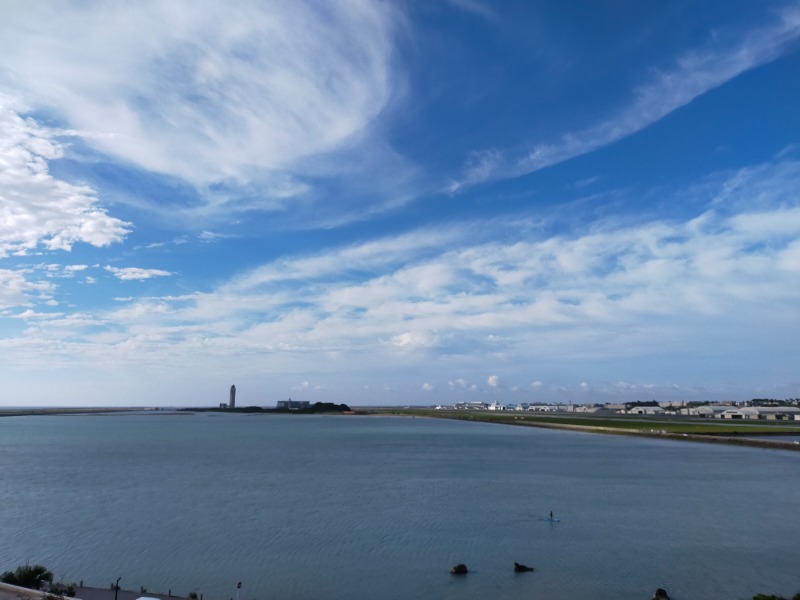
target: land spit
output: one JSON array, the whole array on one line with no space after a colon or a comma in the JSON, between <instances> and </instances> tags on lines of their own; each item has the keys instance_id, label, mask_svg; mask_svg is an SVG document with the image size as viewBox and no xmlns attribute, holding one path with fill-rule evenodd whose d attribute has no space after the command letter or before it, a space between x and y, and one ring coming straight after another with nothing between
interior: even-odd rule
<instances>
[{"instance_id":1,"label":"land spit","mask_svg":"<svg viewBox=\"0 0 800 600\"><path fill-rule=\"evenodd\" d=\"M763 430L747 432L746 428L757 424L742 421L742 431L732 429L736 425L725 423L713 423L714 431L696 433L667 430L676 422L666 423L655 421L635 427L617 427L606 425L591 425L562 422L570 418L581 419L585 418L560 415L558 422L552 421L547 417L535 416L498 415L481 411L444 411L421 408L417 409L403 408L358 408L345 414L379 416L411 416L485 422L490 423L578 431L592 433L646 437L683 441L744 446L778 450L800 451L800 442L775 439L761 439L744 436L755 435L768 435L776 438L782 435L800 435L800 427L792 423L784 424L784 431L778 431L776 426L772 431ZM145 411L154 415L190 415L189 409L175 410L113 407L109 408L82 408L6 409L0 409L0 417L46 415L71 415L136 414ZM80 600L95 600L93 597ZM270 415L275 413L269 412L263 414Z\"/></svg>"},{"instance_id":2,"label":"land spit","mask_svg":"<svg viewBox=\"0 0 800 600\"><path fill-rule=\"evenodd\" d=\"M650 426L635 428L615 427L604 425L590 425L548 421L546 418L528 418L510 415L500 417L480 412L424 411L403 410L389 412L399 416L412 416L483 422L504 425L512 425L576 431L591 433L645 437L683 441L756 447L777 450L800 451L800 443L793 441L758 439L744 436L748 432L731 431L729 435L720 432L706 433L693 433L673 432L659 428L659 423L653 422ZM782 432L783 434L794 435L800 434L800 427L794 432ZM383 415L390 413L381 411Z\"/></svg>"}]
</instances>

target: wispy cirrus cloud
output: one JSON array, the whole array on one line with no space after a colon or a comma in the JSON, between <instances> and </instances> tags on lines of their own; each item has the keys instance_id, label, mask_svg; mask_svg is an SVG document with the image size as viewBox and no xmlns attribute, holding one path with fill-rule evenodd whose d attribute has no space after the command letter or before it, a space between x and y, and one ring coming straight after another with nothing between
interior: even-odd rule
<instances>
[{"instance_id":1,"label":"wispy cirrus cloud","mask_svg":"<svg viewBox=\"0 0 800 600\"><path fill-rule=\"evenodd\" d=\"M9 4L0 20L0 268L0 376L22 389L65 390L61 382L75 381L73 398L87 398L81 383L107 381L111 395L125 387L130 398L195 398L189 391L231 384L349 402L348 389L369 402L516 396L533 400L660 397L734 389L794 381L800 281L800 167L788 93L800 35L797 3L772 0L754 7L667 7L647 12L607 6L589 21L558 3L498 7L482 0L450 0L426 6L370 0L335 3L207 0L200 11L191 2L144 0L132 8L105 1ZM500 182L454 199L441 196L442 182L468 156L450 191L524 174L609 146L681 108L680 115L626 144L530 179ZM674 159L674 148L692 144L701 119L707 160ZM630 151L649 141L653 168L638 169L641 157ZM758 130L757 148L745 134ZM753 166L770 152L775 160Z\"/></svg>"},{"instance_id":2,"label":"wispy cirrus cloud","mask_svg":"<svg viewBox=\"0 0 800 600\"><path fill-rule=\"evenodd\" d=\"M800 299L800 209L796 195L800 164L787 160L735 172L719 180L717 193L709 189L706 206L687 219L636 222L609 220L558 235L532 234L507 222L502 241L487 241L431 229L413 235L375 240L309 256L270 262L210 292L125 300L120 308L63 325L59 319L35 320L36 352L47 354L65 349L51 340L76 339L81 352L111 369L116 361L178 366L191 356L195 370L201 363L210 375L230 369L292 378L286 389L308 375L330 389L331 380L338 377L375 383L382 373L403 371L439 389L482 393L502 389L566 398L581 391L606 395L651 393L643 389L602 384L609 361L617 365L618 380L641 386L655 380L662 396L673 379L691 380L695 368L724 381L730 360L749 356L767 343L771 352L794 344L789 333L800 326L796 307ZM550 369L562 361L580 361L585 374L562 390ZM671 365L652 356L697 355L697 360ZM99 332L97 323L113 323L114 327ZM138 271L119 271L133 277Z\"/></svg>"},{"instance_id":3,"label":"wispy cirrus cloud","mask_svg":"<svg viewBox=\"0 0 800 600\"><path fill-rule=\"evenodd\" d=\"M169 276L173 274L167 271L156 269L148 269L133 267L126 267L122 268L110 266L106 266L105 270L111 273L121 281L141 281L157 277Z\"/></svg>"},{"instance_id":4,"label":"wispy cirrus cloud","mask_svg":"<svg viewBox=\"0 0 800 600\"><path fill-rule=\"evenodd\" d=\"M452 5L464 11L478 15L485 18L491 18L495 16L490 3L485 3L478 0L446 0Z\"/></svg>"},{"instance_id":5,"label":"wispy cirrus cloud","mask_svg":"<svg viewBox=\"0 0 800 600\"><path fill-rule=\"evenodd\" d=\"M479 236L480 227L476 224L463 224L456 226L418 229L411 232L395 236L389 236L334 249L326 253L296 256L272 262L236 277L224 286L230 292L305 280L312 281L319 277L324 277L343 268L352 272L380 273L392 268L438 251L441 247L459 243L469 236Z\"/></svg>"},{"instance_id":6,"label":"wispy cirrus cloud","mask_svg":"<svg viewBox=\"0 0 800 600\"><path fill-rule=\"evenodd\" d=\"M90 4L79 2L56 5L33 4L22 9L5 11L0 26L0 64L6 73L4 83L22 97L29 106L60 117L96 150L151 172L175 176L201 188L227 181L242 187L257 178L265 201L302 195L308 187L294 176L302 162L342 147L363 134L387 102L391 90L392 30L396 16L388 4L358 0L333 7L302 1L285 4L206 2L201 12L191 3L138 2L135 10L114 3Z\"/></svg>"},{"instance_id":7,"label":"wispy cirrus cloud","mask_svg":"<svg viewBox=\"0 0 800 600\"><path fill-rule=\"evenodd\" d=\"M462 175L446 188L452 193L471 185L492 180L525 175L598 149L639 131L689 103L698 97L749 70L774 60L790 49L797 46L800 35L800 8L790 7L782 11L773 23L751 31L732 44L724 45L718 41L680 56L670 70L655 70L648 81L633 90L631 100L622 110L590 128L566 134L552 142L536 143L523 153L489 149L473 151L467 159Z\"/></svg>"}]
</instances>

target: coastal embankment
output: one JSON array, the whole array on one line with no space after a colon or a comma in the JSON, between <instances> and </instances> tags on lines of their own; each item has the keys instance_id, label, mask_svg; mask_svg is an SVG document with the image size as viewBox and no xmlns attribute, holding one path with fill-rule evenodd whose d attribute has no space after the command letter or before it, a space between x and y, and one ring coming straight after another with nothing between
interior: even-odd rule
<instances>
[{"instance_id":1,"label":"coastal embankment","mask_svg":"<svg viewBox=\"0 0 800 600\"><path fill-rule=\"evenodd\" d=\"M44 597L45 593L43 592L0 582L0 600L40 600Z\"/></svg>"}]
</instances>

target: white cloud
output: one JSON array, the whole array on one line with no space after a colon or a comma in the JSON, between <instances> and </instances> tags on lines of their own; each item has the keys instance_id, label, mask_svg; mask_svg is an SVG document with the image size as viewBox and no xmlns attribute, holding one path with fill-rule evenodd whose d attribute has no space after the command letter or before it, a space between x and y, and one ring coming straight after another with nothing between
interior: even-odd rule
<instances>
[{"instance_id":1,"label":"white cloud","mask_svg":"<svg viewBox=\"0 0 800 600\"><path fill-rule=\"evenodd\" d=\"M413 255L407 267L384 262L382 245L369 244L378 254L374 260L362 255L361 263L374 266L376 271L353 278L352 263L339 259L343 252L264 267L213 294L198 296L181 313L184 318L208 319L240 329L250 330L254 340L262 338L296 348L359 347L390 339L389 349L405 350L438 348L445 351L467 345L477 352L502 352L521 343L530 352L524 332L542 337L543 349L550 343L570 345L590 334L591 328L622 328L649 321L648 329L674 319L675 332L696 326L687 318L728 318L746 306L768 303L787 311L796 292L788 278L794 272L790 259L797 246L789 225L797 218L797 208L750 211L755 229L747 230L739 224L746 219L709 213L706 224L652 222L634 227L607 224L579 235L468 246L461 249L443 248L435 256ZM754 252L757 241L768 237L771 244ZM358 256L358 248L351 247L345 253ZM452 387L463 387L465 382L452 380ZM442 285L436 285L435 273L440 274ZM763 227L772 227L772 236ZM300 306L292 298L302 298Z\"/></svg>"},{"instance_id":2,"label":"white cloud","mask_svg":"<svg viewBox=\"0 0 800 600\"><path fill-rule=\"evenodd\" d=\"M461 228L424 229L401 235L382 238L331 250L324 253L279 260L266 264L243 275L235 277L225 288L232 293L257 289L264 286L274 287L275 283L300 282L328 276L332 273L340 274L344 271L357 272L380 273L397 268L404 263L418 261L420 257L440 250L443 246L456 243L472 233L472 228L467 225Z\"/></svg>"},{"instance_id":3,"label":"white cloud","mask_svg":"<svg viewBox=\"0 0 800 600\"><path fill-rule=\"evenodd\" d=\"M217 241L217 240L230 238L231 236L227 234L223 234L215 232L209 231L202 231L198 237L202 240L211 242L212 241ZM185 240L182 241L185 243Z\"/></svg>"},{"instance_id":4,"label":"white cloud","mask_svg":"<svg viewBox=\"0 0 800 600\"><path fill-rule=\"evenodd\" d=\"M199 11L194 3L142 1L133 8L123 4L71 2L55 4L34 3L4 11L0 26L0 68L6 72L5 83L15 88L31 106L53 110L98 150L151 171L177 176L200 186L223 180L246 182L259 170L269 171L275 197L302 194L304 185L281 173L297 166L298 162L338 148L363 133L384 106L390 94L393 12L388 4L357 0L330 6L308 1L281 3L207 1Z\"/></svg>"},{"instance_id":5,"label":"white cloud","mask_svg":"<svg viewBox=\"0 0 800 600\"><path fill-rule=\"evenodd\" d=\"M170 272L156 269L146 269L133 267L121 268L106 266L105 269L113 274L119 279L123 281L140 280L146 280L155 277L160 277L173 275Z\"/></svg>"},{"instance_id":6,"label":"white cloud","mask_svg":"<svg viewBox=\"0 0 800 600\"><path fill-rule=\"evenodd\" d=\"M56 139L60 132L42 126L32 119L23 119L16 113L22 109L8 97L0 94L0 258L13 254L19 255L29 253L40 246L47 250L70 250L75 243L83 242L99 247L121 241L128 232L128 224L109 216L101 207L94 191L90 187L74 185L52 177L49 172L48 162L62 156L63 146Z\"/></svg>"},{"instance_id":7,"label":"white cloud","mask_svg":"<svg viewBox=\"0 0 800 600\"><path fill-rule=\"evenodd\" d=\"M313 385L308 381L304 381L297 385L293 386L291 389L294 391L311 391L320 390L321 387L317 385Z\"/></svg>"},{"instance_id":8,"label":"white cloud","mask_svg":"<svg viewBox=\"0 0 800 600\"><path fill-rule=\"evenodd\" d=\"M495 16L491 8L482 2L475 0L446 0L452 5L462 10L487 18L491 18Z\"/></svg>"},{"instance_id":9,"label":"white cloud","mask_svg":"<svg viewBox=\"0 0 800 600\"><path fill-rule=\"evenodd\" d=\"M463 378L459 378L459 379L448 381L448 386L450 390L462 390L467 389L476 388L476 385L470 384L465 380Z\"/></svg>"},{"instance_id":10,"label":"white cloud","mask_svg":"<svg viewBox=\"0 0 800 600\"><path fill-rule=\"evenodd\" d=\"M45 320L60 319L64 317L64 313L46 313L38 312L28 309L14 316L14 318L26 320L33 320L40 319Z\"/></svg>"},{"instance_id":11,"label":"white cloud","mask_svg":"<svg viewBox=\"0 0 800 600\"><path fill-rule=\"evenodd\" d=\"M424 383L422 386L422 390L427 392L429 391L433 391L436 389L435 388L432 384L428 383Z\"/></svg>"},{"instance_id":12,"label":"white cloud","mask_svg":"<svg viewBox=\"0 0 800 600\"><path fill-rule=\"evenodd\" d=\"M390 377L424 382L458 392L478 389L463 373L479 373L501 364L505 389L531 379L532 370L549 384L531 383L539 400L579 394L581 380L562 383L556 370L577 363L591 392L607 396L639 393L646 382L717 378L724 381L731 375L730 364L745 364L760 377L788 367L800 322L800 272L794 259L800 247L800 208L796 200L800 164L784 161L733 174L718 183L720 189L738 188L724 199L711 192L708 208L683 220L632 223L609 220L586 228L549 236L507 223L498 243L433 231L351 245L325 253L267 263L209 292L125 301L117 310L49 319L29 319L23 348L3 354L10 362L27 362L34 351L40 360L86 360L98 365L144 363L162 368L185 366L190 355L193 369L222 374L232 368L262 377L286 378L286 389L312 375L330 390L338 387L329 382L348 380L378 384ZM30 300L40 291L22 289L27 283L21 273L3 272L8 282L5 306ZM120 276L168 275L154 270L109 270ZM494 373L485 386L500 389L500 376ZM593 383L606 377L631 385ZM662 387L653 392L663 395L679 393ZM755 353L770 359L751 361Z\"/></svg>"},{"instance_id":13,"label":"white cloud","mask_svg":"<svg viewBox=\"0 0 800 600\"><path fill-rule=\"evenodd\" d=\"M521 156L508 155L495 149L472 152L467 160L462 177L448 186L449 192L456 192L465 186L494 179L519 176L530 173L592 151L639 131L692 101L696 98L749 70L772 61L788 50L800 35L800 9L793 7L782 12L775 23L752 31L736 44L729 47L709 46L681 55L671 70L656 72L650 81L635 89L631 101L622 111L593 127L564 135L561 139L550 143L538 143Z\"/></svg>"},{"instance_id":14,"label":"white cloud","mask_svg":"<svg viewBox=\"0 0 800 600\"><path fill-rule=\"evenodd\" d=\"M406 332L393 336L391 340L393 346L406 350L411 350L433 346L436 342L436 335L430 332L419 331L413 332Z\"/></svg>"},{"instance_id":15,"label":"white cloud","mask_svg":"<svg viewBox=\"0 0 800 600\"><path fill-rule=\"evenodd\" d=\"M0 309L29 305L35 300L49 300L55 288L52 284L45 282L31 282L26 279L24 273L6 269L0 269Z\"/></svg>"},{"instance_id":16,"label":"white cloud","mask_svg":"<svg viewBox=\"0 0 800 600\"><path fill-rule=\"evenodd\" d=\"M479 386L474 383L470 383L460 377L459 379L448 381L448 389L451 391L462 391L479 392Z\"/></svg>"},{"instance_id":17,"label":"white cloud","mask_svg":"<svg viewBox=\"0 0 800 600\"><path fill-rule=\"evenodd\" d=\"M641 223L635 226L611 222L574 234L532 240L506 230L507 242L454 246L452 236L427 234L424 245L394 238L348 247L325 254L275 262L259 268L212 293L134 304L157 318L193 323L213 334L214 345L229 337L232 345L251 351L329 352L333 355L368 351L377 362L402 356L403 364L424 363L426 354L486 357L488 353L507 362L509 355L545 357L553 353L563 357L634 356L677 339L688 339L711 319L737 322L766 305L772 309L759 320L795 314L797 268L792 261L800 234L799 208L786 204L786 196L760 196L765 203L728 215L719 210L708 210L701 221ZM755 172L747 184L753 197L759 195L761 182L783 179L787 189L793 188L798 165L788 162ZM450 379L451 390L469 387L464 379ZM125 312L113 317L127 321Z\"/></svg>"}]
</instances>

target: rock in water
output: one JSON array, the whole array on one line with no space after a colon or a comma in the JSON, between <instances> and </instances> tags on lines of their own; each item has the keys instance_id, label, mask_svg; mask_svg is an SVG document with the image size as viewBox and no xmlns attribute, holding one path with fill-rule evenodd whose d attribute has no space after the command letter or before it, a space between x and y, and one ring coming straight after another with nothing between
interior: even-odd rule
<instances>
[{"instance_id":1,"label":"rock in water","mask_svg":"<svg viewBox=\"0 0 800 600\"><path fill-rule=\"evenodd\" d=\"M514 565L514 571L518 573L525 572L530 572L534 571L534 568L515 562Z\"/></svg>"},{"instance_id":2,"label":"rock in water","mask_svg":"<svg viewBox=\"0 0 800 600\"><path fill-rule=\"evenodd\" d=\"M456 565L450 569L450 573L456 575L468 574L468 569L466 565L462 563Z\"/></svg>"},{"instance_id":3,"label":"rock in water","mask_svg":"<svg viewBox=\"0 0 800 600\"><path fill-rule=\"evenodd\" d=\"M652 600L670 600L670 599L667 592L662 588L657 588L657 589L654 594Z\"/></svg>"}]
</instances>

